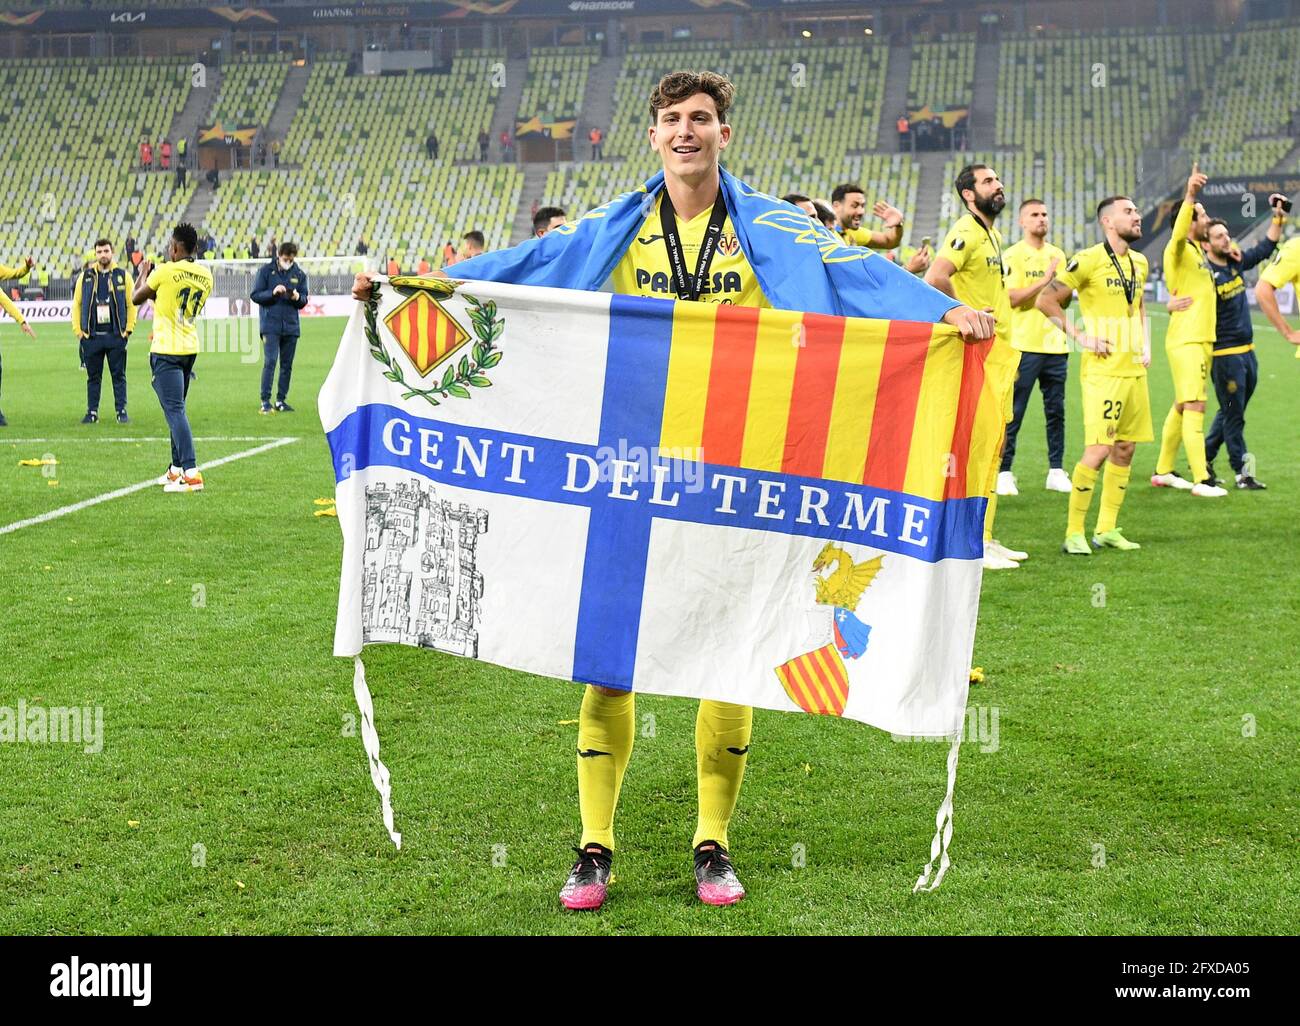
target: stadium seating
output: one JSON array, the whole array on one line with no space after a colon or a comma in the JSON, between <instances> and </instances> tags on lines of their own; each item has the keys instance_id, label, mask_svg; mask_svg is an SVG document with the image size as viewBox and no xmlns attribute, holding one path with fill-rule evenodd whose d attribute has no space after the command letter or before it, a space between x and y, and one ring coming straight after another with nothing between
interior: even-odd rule
<instances>
[{"instance_id":1,"label":"stadium seating","mask_svg":"<svg viewBox=\"0 0 1300 1026\"><path fill-rule=\"evenodd\" d=\"M455 163L477 157L477 135L490 126L494 97L487 69L502 58L498 53L457 56L448 75L417 74L371 77L348 74L345 59L326 59L312 65L304 97L281 151L282 170L236 172L221 187L205 224L223 247L228 239L294 238L305 256L349 254L363 235L372 245L371 257L395 257L404 268L414 267L422 257L435 264L441 247L474 227L484 232L490 249L506 245L524 176L514 166ZM423 145L431 127L438 133L441 154L436 162L428 159Z\"/></svg>"},{"instance_id":2,"label":"stadium seating","mask_svg":"<svg viewBox=\"0 0 1300 1026\"><path fill-rule=\"evenodd\" d=\"M1014 212L1023 199L1033 195L1046 200L1053 223L1051 238L1067 252L1096 242L1095 203L1104 195L1129 192L1144 206L1162 197L1167 181L1157 175L1151 195L1141 195L1144 155L1162 149L1177 137L1191 106L1214 93L1210 87L1221 64L1223 36L1217 33L1144 30L1013 34L1000 41L996 136L1000 149L993 153L969 153L950 160L944 177L949 184L962 163L979 159L997 169L1007 189L1008 209L1001 226L1009 241L1019 237ZM949 187L942 199L942 224L946 227L959 211L955 194Z\"/></svg>"},{"instance_id":3,"label":"stadium seating","mask_svg":"<svg viewBox=\"0 0 1300 1026\"><path fill-rule=\"evenodd\" d=\"M1201 160L1202 170L1213 176L1257 174L1272 168L1297 141L1288 131L1290 118L1300 99L1300 26L1273 23L1254 27L1235 35L1217 66L1213 89L1206 94L1199 115L1191 122L1183 141L1184 150Z\"/></svg>"},{"instance_id":4,"label":"stadium seating","mask_svg":"<svg viewBox=\"0 0 1300 1026\"><path fill-rule=\"evenodd\" d=\"M537 47L529 53L528 70L517 114L518 120L526 120L536 116L544 123L578 117L590 69L599 61L599 49L592 47Z\"/></svg>"},{"instance_id":5,"label":"stadium seating","mask_svg":"<svg viewBox=\"0 0 1300 1026\"><path fill-rule=\"evenodd\" d=\"M100 236L112 238L121 256L125 237L133 235L142 249L160 248L165 233L184 210L195 185L175 189L173 174L138 170L138 146L143 136L153 141L157 168L157 146L184 105L190 87L189 62L154 60L97 61L7 60L0 71L0 84L9 100L0 112L0 131L11 141L0 161L7 187L0 196L0 218L7 226L3 246L8 260L15 254L30 254L56 278L72 274ZM30 144L19 141L36 128Z\"/></svg>"},{"instance_id":6,"label":"stadium seating","mask_svg":"<svg viewBox=\"0 0 1300 1026\"><path fill-rule=\"evenodd\" d=\"M289 70L289 63L284 57L272 56L239 57L223 66L221 91L212 115L213 122L218 122L227 128L245 126L263 126L270 120L276 101Z\"/></svg>"},{"instance_id":7,"label":"stadium seating","mask_svg":"<svg viewBox=\"0 0 1300 1026\"><path fill-rule=\"evenodd\" d=\"M905 203L915 197L915 175L911 163L860 152L873 146L879 124L888 52L882 44L854 42L839 45L782 43L764 46L724 47L701 42L643 47L628 53L615 89L613 122L604 152L614 163L564 165L548 176L545 198L575 212L591 208L646 180L660 165L645 135L649 120L647 98L660 76L683 65L693 50L710 53L709 67L728 75L736 86L736 100L730 119L735 133L724 157L725 166L757 188L779 195L794 190L826 197L834 184L860 176L865 186Z\"/></svg>"},{"instance_id":8,"label":"stadium seating","mask_svg":"<svg viewBox=\"0 0 1300 1026\"><path fill-rule=\"evenodd\" d=\"M976 40L974 35L954 34L934 42L919 42L912 45L908 92L908 110L917 110L927 106L936 110L970 106L973 100Z\"/></svg>"},{"instance_id":9,"label":"stadium seating","mask_svg":"<svg viewBox=\"0 0 1300 1026\"><path fill-rule=\"evenodd\" d=\"M940 232L960 213L950 182L961 164L980 158L996 167L1007 187L1008 209L1001 222L1009 241L1016 239L1015 208L1029 194L1048 201L1054 241L1069 251L1095 242L1094 204L1101 195L1129 191L1144 208L1164 197L1195 158L1212 177L1283 170L1277 166L1294 144L1294 98L1300 95L1300 23L1265 22L1234 32L1148 29L1006 33L999 39L994 125L980 152L955 152L945 166ZM484 231L490 248L508 244L523 188L523 167L479 162L477 139L499 113L490 72L505 56L496 48L458 51L447 74L354 75L344 54L316 57L275 168L225 175L203 225L224 247L270 236L296 239L306 255L350 253L363 235L373 258L438 262L442 245L474 227ZM623 56L601 162L565 162L549 167L541 200L578 214L638 185L660 167L646 140L648 94L661 75L682 66L708 66L729 75L737 89L724 165L755 187L777 196L793 190L826 200L835 184L849 180L910 213L916 210L921 166L910 156L873 152L883 116L890 48L882 37L836 41L789 39L739 44L692 39L634 46ZM0 116L12 139L38 122L41 146L12 145L1 160L11 185L0 202L7 258L29 251L57 277L71 272L97 236L135 236L144 249L157 251L166 228L184 212L200 176L175 191L173 175L137 169L138 143L166 137L190 89L187 61L15 59L0 66L0 81L13 99ZM516 115L546 121L577 117L599 49L577 45L533 48ZM958 34L909 44L908 108L965 106L974 102L975 36ZM240 56L227 61L212 118L230 127L268 123L291 65L284 56ZM431 128L439 136L440 158L429 160L423 144ZM909 215L903 243L917 243ZM84 6L84 0L57 0L49 6ZM118 0L91 0L91 6L114 6Z\"/></svg>"},{"instance_id":10,"label":"stadium seating","mask_svg":"<svg viewBox=\"0 0 1300 1026\"><path fill-rule=\"evenodd\" d=\"M1144 147L1156 147L1178 127L1178 117L1187 102L1205 91L1215 62L1207 52L1189 57L1188 34L1146 31L1139 32L1075 33L1012 36L1001 40L996 138L1000 147L1020 147L1035 153L1088 146L1098 151L1120 149L1136 153ZM1214 38L1195 34L1205 44Z\"/></svg>"}]
</instances>

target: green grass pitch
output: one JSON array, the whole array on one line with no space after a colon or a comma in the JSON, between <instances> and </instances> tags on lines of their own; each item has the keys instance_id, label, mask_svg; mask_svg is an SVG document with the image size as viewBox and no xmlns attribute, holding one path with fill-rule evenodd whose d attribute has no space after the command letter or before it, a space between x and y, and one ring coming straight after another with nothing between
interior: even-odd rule
<instances>
[{"instance_id":1,"label":"green grass pitch","mask_svg":"<svg viewBox=\"0 0 1300 1026\"><path fill-rule=\"evenodd\" d=\"M1059 554L1067 497L1041 490L1045 468L1042 408L1035 394L1016 461L1023 495L1000 502L998 536L1032 555L1020 571L986 574L974 663L987 673L969 701L998 719L997 747L964 744L956 796L953 868L937 894L912 896L943 792L946 745L900 743L866 725L761 711L731 843L748 898L731 910L696 903L688 849L695 820L694 702L640 696L637 718L654 736L638 736L620 804L616 881L602 913L564 914L556 901L578 833L574 753L580 687L396 646L370 648L365 655L404 848L397 853L384 832L359 737L345 733L354 713L350 663L330 656L341 544L336 520L312 514L334 486L314 400L343 326L336 320L310 322L299 348L290 415L257 415L259 364L232 352L201 356L189 408L198 437L298 437L299 441L210 470L203 495L166 495L152 487L0 536L5 608L0 625L0 705L102 706L104 750L86 755L77 744L0 743L0 933L120 933L1295 933L1299 903L1295 753L1300 608L1296 500L1300 492L1299 361L1269 327L1258 324L1262 380L1249 413L1248 438L1269 491L1209 501L1147 486L1157 449L1142 444L1121 525L1144 549L1071 560ZM149 380L144 339L130 345L130 425L80 426L85 384L66 325L39 325L37 342L0 328L8 428L0 432L0 527L147 479L167 465L166 441L105 441L167 435ZM1158 312L1151 396L1157 433L1171 395ZM1067 469L1080 454L1077 381L1068 390ZM258 440L199 441L201 463L250 449ZM56 457L53 478L19 459Z\"/></svg>"}]
</instances>

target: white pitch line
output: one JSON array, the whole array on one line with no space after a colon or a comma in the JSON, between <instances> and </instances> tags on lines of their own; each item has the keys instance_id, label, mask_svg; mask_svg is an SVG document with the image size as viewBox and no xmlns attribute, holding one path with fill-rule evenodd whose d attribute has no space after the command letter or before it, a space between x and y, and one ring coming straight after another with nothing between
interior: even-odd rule
<instances>
[{"instance_id":1,"label":"white pitch line","mask_svg":"<svg viewBox=\"0 0 1300 1026\"><path fill-rule=\"evenodd\" d=\"M128 495L152 487L158 487L156 476L147 480L109 492L23 520L0 526L0 536L27 527L46 522L100 503ZM253 456L298 441L297 437L283 437L275 440L267 444L220 458L203 464L199 469L205 470L240 459Z\"/></svg>"},{"instance_id":2,"label":"white pitch line","mask_svg":"<svg viewBox=\"0 0 1300 1026\"><path fill-rule=\"evenodd\" d=\"M97 443L136 443L170 441L169 436L144 436L122 437L92 438L83 436L28 438L10 438L0 435L0 443L19 444L64 443L92 442ZM272 441L290 436L195 436L193 441L200 442Z\"/></svg>"}]
</instances>

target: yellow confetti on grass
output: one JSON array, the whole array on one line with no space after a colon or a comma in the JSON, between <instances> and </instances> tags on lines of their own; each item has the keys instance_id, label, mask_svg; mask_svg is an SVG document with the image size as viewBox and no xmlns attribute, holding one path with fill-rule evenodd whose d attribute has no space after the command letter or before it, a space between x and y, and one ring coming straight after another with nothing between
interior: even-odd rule
<instances>
[{"instance_id":1,"label":"yellow confetti on grass","mask_svg":"<svg viewBox=\"0 0 1300 1026\"><path fill-rule=\"evenodd\" d=\"M312 501L318 506L332 506L336 504L336 499L332 498L318 498Z\"/></svg>"},{"instance_id":2,"label":"yellow confetti on grass","mask_svg":"<svg viewBox=\"0 0 1300 1026\"><path fill-rule=\"evenodd\" d=\"M324 509L316 510L313 515L316 517L333 517L337 518L338 514L336 508L332 507Z\"/></svg>"},{"instance_id":3,"label":"yellow confetti on grass","mask_svg":"<svg viewBox=\"0 0 1300 1026\"><path fill-rule=\"evenodd\" d=\"M18 461L18 465L25 466L36 467L50 465L57 465L58 461L53 458L47 458L43 459L37 458L31 459L23 459Z\"/></svg>"},{"instance_id":4,"label":"yellow confetti on grass","mask_svg":"<svg viewBox=\"0 0 1300 1026\"><path fill-rule=\"evenodd\" d=\"M57 479L49 479L46 484L50 487L57 487L59 483Z\"/></svg>"},{"instance_id":5,"label":"yellow confetti on grass","mask_svg":"<svg viewBox=\"0 0 1300 1026\"><path fill-rule=\"evenodd\" d=\"M812 771L811 765L805 762L802 767L802 768L806 775L810 775Z\"/></svg>"},{"instance_id":6,"label":"yellow confetti on grass","mask_svg":"<svg viewBox=\"0 0 1300 1026\"><path fill-rule=\"evenodd\" d=\"M971 667L969 674L969 679L971 683L984 683L985 679L985 675L982 667Z\"/></svg>"},{"instance_id":7,"label":"yellow confetti on grass","mask_svg":"<svg viewBox=\"0 0 1300 1026\"><path fill-rule=\"evenodd\" d=\"M557 725L577 725L580 720L574 719L572 720L563 720L557 721Z\"/></svg>"},{"instance_id":8,"label":"yellow confetti on grass","mask_svg":"<svg viewBox=\"0 0 1300 1026\"><path fill-rule=\"evenodd\" d=\"M138 828L140 825L140 821L136 820L128 820L127 823L128 827L133 828Z\"/></svg>"},{"instance_id":9,"label":"yellow confetti on grass","mask_svg":"<svg viewBox=\"0 0 1300 1026\"><path fill-rule=\"evenodd\" d=\"M241 890L245 889L245 884L241 881L235 879L236 886Z\"/></svg>"}]
</instances>

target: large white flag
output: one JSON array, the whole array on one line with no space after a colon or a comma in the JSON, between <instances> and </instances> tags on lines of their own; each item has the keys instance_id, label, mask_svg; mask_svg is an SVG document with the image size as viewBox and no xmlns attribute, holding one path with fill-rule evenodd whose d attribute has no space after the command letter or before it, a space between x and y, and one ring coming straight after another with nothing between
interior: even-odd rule
<instances>
[{"instance_id":1,"label":"large white flag","mask_svg":"<svg viewBox=\"0 0 1300 1026\"><path fill-rule=\"evenodd\" d=\"M378 282L374 300L355 309L318 402L335 467L337 505L344 543L335 654L355 657L367 643L402 642L566 680L856 719L900 735L958 737L963 725L981 573L983 498L999 429L999 404L983 381L984 346L968 346L943 325L877 321L490 283L396 279ZM392 833L388 789L359 660L356 686L372 768ZM933 853L945 859L956 745Z\"/></svg>"}]
</instances>

